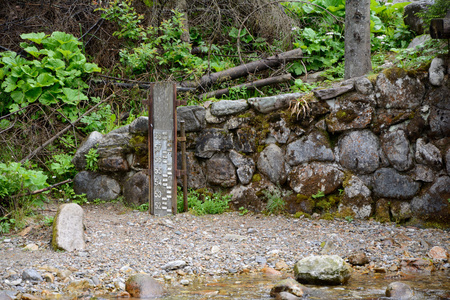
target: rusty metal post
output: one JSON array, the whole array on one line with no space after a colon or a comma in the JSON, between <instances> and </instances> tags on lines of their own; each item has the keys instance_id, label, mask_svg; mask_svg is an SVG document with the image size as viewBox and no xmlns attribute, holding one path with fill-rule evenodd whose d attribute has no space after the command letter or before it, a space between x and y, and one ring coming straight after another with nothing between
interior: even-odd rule
<instances>
[{"instance_id":1,"label":"rusty metal post","mask_svg":"<svg viewBox=\"0 0 450 300\"><path fill-rule=\"evenodd\" d=\"M185 125L185 121L183 120L181 121L180 122L180 131L181 137L180 137L182 156L182 173L183 179L182 177L183 185L183 194L184 212L188 211L187 190L187 172L186 151L186 144Z\"/></svg>"}]
</instances>

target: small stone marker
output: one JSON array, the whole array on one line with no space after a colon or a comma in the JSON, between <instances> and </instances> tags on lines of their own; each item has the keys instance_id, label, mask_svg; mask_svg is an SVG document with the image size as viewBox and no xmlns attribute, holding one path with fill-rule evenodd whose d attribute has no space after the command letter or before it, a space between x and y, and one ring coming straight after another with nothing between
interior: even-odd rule
<instances>
[{"instance_id":1,"label":"small stone marker","mask_svg":"<svg viewBox=\"0 0 450 300\"><path fill-rule=\"evenodd\" d=\"M85 250L84 223L84 211L78 204L72 203L67 204L60 205L53 224L52 247L56 250L58 249L67 251L80 250Z\"/></svg>"}]
</instances>

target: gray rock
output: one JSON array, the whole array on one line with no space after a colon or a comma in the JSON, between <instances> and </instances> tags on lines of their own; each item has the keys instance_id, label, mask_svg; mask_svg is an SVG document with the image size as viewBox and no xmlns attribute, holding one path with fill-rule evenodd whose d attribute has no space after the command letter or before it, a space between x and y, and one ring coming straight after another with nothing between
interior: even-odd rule
<instances>
[{"instance_id":1,"label":"gray rock","mask_svg":"<svg viewBox=\"0 0 450 300\"><path fill-rule=\"evenodd\" d=\"M232 195L231 202L235 210L237 210L242 207L251 211L257 212L261 212L266 207L266 203L263 201L263 197L260 197L261 191L262 191L275 186L271 182L264 177L262 177L261 180L253 182L253 181L248 185L237 185L230 191L230 195Z\"/></svg>"},{"instance_id":2,"label":"gray rock","mask_svg":"<svg viewBox=\"0 0 450 300\"><path fill-rule=\"evenodd\" d=\"M414 109L420 106L425 92L424 84L417 78L410 78L403 69L395 68L384 70L377 78L375 92L379 107L384 108Z\"/></svg>"},{"instance_id":3,"label":"gray rock","mask_svg":"<svg viewBox=\"0 0 450 300\"><path fill-rule=\"evenodd\" d=\"M410 286L405 283L401 282L391 282L386 289L385 293L386 297L388 297L399 300L406 300L413 299L414 295L414 293Z\"/></svg>"},{"instance_id":4,"label":"gray rock","mask_svg":"<svg viewBox=\"0 0 450 300\"><path fill-rule=\"evenodd\" d=\"M205 112L205 119L208 124L219 124L225 122L227 118L226 116L218 117L211 114L211 109L212 108L208 107Z\"/></svg>"},{"instance_id":5,"label":"gray rock","mask_svg":"<svg viewBox=\"0 0 450 300\"><path fill-rule=\"evenodd\" d=\"M356 176L352 176L349 180L344 190L344 194L341 201L339 205L339 211L342 212L346 208L350 208L354 213L356 219L366 219L370 217L373 212L371 192L361 179Z\"/></svg>"},{"instance_id":6,"label":"gray rock","mask_svg":"<svg viewBox=\"0 0 450 300\"><path fill-rule=\"evenodd\" d=\"M450 222L450 204L448 200L450 197L450 177L446 176L441 177L437 178L433 185L420 196L413 198L411 202L411 207L413 214L426 219L434 220L442 222Z\"/></svg>"},{"instance_id":7,"label":"gray rock","mask_svg":"<svg viewBox=\"0 0 450 300\"><path fill-rule=\"evenodd\" d=\"M284 154L282 149L275 144L271 144L264 149L260 154L257 163L257 167L260 172L269 178L270 181L275 184L282 184L286 181L287 175L287 168L286 163L284 159Z\"/></svg>"},{"instance_id":8,"label":"gray rock","mask_svg":"<svg viewBox=\"0 0 450 300\"><path fill-rule=\"evenodd\" d=\"M240 152L247 153L251 153L255 152L257 134L255 129L253 128L241 128L243 129L238 129L234 134L233 132L232 141L232 148L237 151Z\"/></svg>"},{"instance_id":9,"label":"gray rock","mask_svg":"<svg viewBox=\"0 0 450 300\"><path fill-rule=\"evenodd\" d=\"M296 166L290 173L288 179L290 187L298 194L309 196L316 194L320 191L322 191L326 194L333 193L340 185L341 187L344 177L344 173L335 167L327 164L313 162L305 166Z\"/></svg>"},{"instance_id":10,"label":"gray rock","mask_svg":"<svg viewBox=\"0 0 450 300\"><path fill-rule=\"evenodd\" d=\"M430 5L434 4L434 0L423 0L421 1L413 2L409 5L405 6L403 15L404 19L404 23L408 26L411 31L415 32L416 35L420 35L424 33L424 21L416 13L422 13L426 11Z\"/></svg>"},{"instance_id":11,"label":"gray rock","mask_svg":"<svg viewBox=\"0 0 450 300\"><path fill-rule=\"evenodd\" d=\"M431 63L429 70L429 79L431 84L435 86L441 86L444 80L445 65L445 61L441 58L434 58Z\"/></svg>"},{"instance_id":12,"label":"gray rock","mask_svg":"<svg viewBox=\"0 0 450 300\"><path fill-rule=\"evenodd\" d=\"M450 147L449 147L446 152L445 158L446 162L446 166L447 174L449 174L450 176Z\"/></svg>"},{"instance_id":13,"label":"gray rock","mask_svg":"<svg viewBox=\"0 0 450 300\"><path fill-rule=\"evenodd\" d=\"M330 114L327 116L326 121L327 127L330 132L339 132L351 129L361 129L366 128L370 124L372 120L372 116L374 113L374 109L371 104L364 101L350 101L345 98L339 98L332 110Z\"/></svg>"},{"instance_id":14,"label":"gray rock","mask_svg":"<svg viewBox=\"0 0 450 300\"><path fill-rule=\"evenodd\" d=\"M282 109L289 107L290 101L302 97L305 93L293 93L291 94L285 94L276 96L257 98L249 98L247 101L253 108L262 113L268 113L275 110Z\"/></svg>"},{"instance_id":15,"label":"gray rock","mask_svg":"<svg viewBox=\"0 0 450 300\"><path fill-rule=\"evenodd\" d=\"M55 250L59 249L67 251L82 250L86 249L84 231L84 211L78 204L72 203L60 205L53 224L52 246Z\"/></svg>"},{"instance_id":16,"label":"gray rock","mask_svg":"<svg viewBox=\"0 0 450 300\"><path fill-rule=\"evenodd\" d=\"M237 183L236 170L233 164L227 156L223 154L220 153L216 154L210 159L206 163L206 178L208 183L212 185L216 185L224 187L234 187Z\"/></svg>"},{"instance_id":17,"label":"gray rock","mask_svg":"<svg viewBox=\"0 0 450 300\"><path fill-rule=\"evenodd\" d=\"M145 203L148 203L149 199L148 200L149 190L149 179L146 171L140 171L128 179L125 183L123 187L123 194L125 203L131 206L138 206Z\"/></svg>"},{"instance_id":18,"label":"gray rock","mask_svg":"<svg viewBox=\"0 0 450 300\"><path fill-rule=\"evenodd\" d=\"M2 290L1 292L0 290L0 300L11 300L16 299L15 295L16 294L10 291L6 291Z\"/></svg>"},{"instance_id":19,"label":"gray rock","mask_svg":"<svg viewBox=\"0 0 450 300\"><path fill-rule=\"evenodd\" d=\"M364 77L360 77L354 78L354 84L356 91L362 94L367 95L372 94L374 90L373 86L371 82L368 78L363 76Z\"/></svg>"},{"instance_id":20,"label":"gray rock","mask_svg":"<svg viewBox=\"0 0 450 300\"><path fill-rule=\"evenodd\" d=\"M296 300L301 299L303 298L294 295L288 292L279 292L281 293L277 294L275 299L278 300Z\"/></svg>"},{"instance_id":21,"label":"gray rock","mask_svg":"<svg viewBox=\"0 0 450 300\"><path fill-rule=\"evenodd\" d=\"M409 202L401 201L392 201L390 206L390 210L392 217L395 222L402 222L411 218L412 216L411 206Z\"/></svg>"},{"instance_id":22,"label":"gray rock","mask_svg":"<svg viewBox=\"0 0 450 300\"><path fill-rule=\"evenodd\" d=\"M129 144L132 137L129 133L122 133L110 132L101 139L98 144L97 151L99 158L107 158L113 156L121 156L125 154Z\"/></svg>"},{"instance_id":23,"label":"gray rock","mask_svg":"<svg viewBox=\"0 0 450 300\"><path fill-rule=\"evenodd\" d=\"M430 113L428 119L431 130L431 134L429 134L435 138L448 137L450 136L450 103L449 99L450 91L450 80L446 79L442 86L438 88L431 88L425 99L426 103L430 105Z\"/></svg>"},{"instance_id":24,"label":"gray rock","mask_svg":"<svg viewBox=\"0 0 450 300\"><path fill-rule=\"evenodd\" d=\"M288 278L283 280L276 283L272 288L270 292L270 297L275 297L279 294L283 292L287 292L298 297L303 297L304 293L305 287L292 278Z\"/></svg>"},{"instance_id":25,"label":"gray rock","mask_svg":"<svg viewBox=\"0 0 450 300\"><path fill-rule=\"evenodd\" d=\"M250 158L244 156L233 150L231 150L229 154L229 157L232 162L237 169L237 174L239 179L241 183L245 185L250 183L253 175L255 171L255 165L254 161Z\"/></svg>"},{"instance_id":26,"label":"gray rock","mask_svg":"<svg viewBox=\"0 0 450 300\"><path fill-rule=\"evenodd\" d=\"M108 201L115 199L118 197L121 191L121 188L118 182L114 179L109 177L109 176L91 172L87 171L82 171L75 175L73 182L73 187L76 194L86 194L87 199L90 201L97 199Z\"/></svg>"},{"instance_id":27,"label":"gray rock","mask_svg":"<svg viewBox=\"0 0 450 300\"><path fill-rule=\"evenodd\" d=\"M416 164L414 168L410 171L408 175L416 181L429 182L433 182L435 179L435 175L433 171L430 167L420 164Z\"/></svg>"},{"instance_id":28,"label":"gray rock","mask_svg":"<svg viewBox=\"0 0 450 300\"><path fill-rule=\"evenodd\" d=\"M389 168L383 168L376 171L373 176L374 180L373 185L373 190L375 195L379 197L391 198L396 199L410 199L415 196L418 192L420 187L420 183L413 181L411 177L398 173L395 169Z\"/></svg>"},{"instance_id":29,"label":"gray rock","mask_svg":"<svg viewBox=\"0 0 450 300\"><path fill-rule=\"evenodd\" d=\"M39 272L33 269L25 269L22 273L22 280L24 281L29 280L27 281L38 282L43 281L43 279Z\"/></svg>"},{"instance_id":30,"label":"gray rock","mask_svg":"<svg viewBox=\"0 0 450 300\"><path fill-rule=\"evenodd\" d=\"M289 144L286 149L286 159L287 163L293 166L308 162L315 161L334 161L334 155L327 138L325 135L318 131L314 131L307 136L306 136L294 142Z\"/></svg>"},{"instance_id":31,"label":"gray rock","mask_svg":"<svg viewBox=\"0 0 450 300\"><path fill-rule=\"evenodd\" d=\"M248 118L235 117L227 120L224 125L224 128L228 130L234 130L239 128L248 121Z\"/></svg>"},{"instance_id":32,"label":"gray rock","mask_svg":"<svg viewBox=\"0 0 450 300\"><path fill-rule=\"evenodd\" d=\"M369 259L364 252L358 252L353 254L348 257L348 260L351 265L356 265L361 266L369 263Z\"/></svg>"},{"instance_id":33,"label":"gray rock","mask_svg":"<svg viewBox=\"0 0 450 300\"><path fill-rule=\"evenodd\" d=\"M402 130L398 130L384 134L381 140L382 142L381 146L389 161L396 170L400 171L405 171L411 168L413 164L412 155L410 148L410 144L404 131Z\"/></svg>"},{"instance_id":34,"label":"gray rock","mask_svg":"<svg viewBox=\"0 0 450 300\"><path fill-rule=\"evenodd\" d=\"M162 269L167 270L174 270L182 268L186 266L187 265L186 261L182 260L178 260L174 261L171 261L166 264L162 266Z\"/></svg>"},{"instance_id":35,"label":"gray rock","mask_svg":"<svg viewBox=\"0 0 450 300\"><path fill-rule=\"evenodd\" d=\"M86 165L86 159L85 155L89 152L90 149L96 147L96 146L102 138L103 136L102 134L96 131L94 131L86 138L77 150L72 160L72 162L74 165L76 169L80 171L85 169Z\"/></svg>"},{"instance_id":36,"label":"gray rock","mask_svg":"<svg viewBox=\"0 0 450 300\"><path fill-rule=\"evenodd\" d=\"M311 256L304 258L296 263L294 267L294 273L296 280L302 283L324 285L336 285L345 284L351 276L351 268L343 259L336 255L324 255L322 256Z\"/></svg>"},{"instance_id":37,"label":"gray rock","mask_svg":"<svg viewBox=\"0 0 450 300\"><path fill-rule=\"evenodd\" d=\"M228 134L228 132L223 130L217 129L206 129L208 130L203 130L196 140L196 145L195 156L202 158L211 158L215 153L220 152L224 152L228 150L232 149L232 136Z\"/></svg>"},{"instance_id":38,"label":"gray rock","mask_svg":"<svg viewBox=\"0 0 450 300\"><path fill-rule=\"evenodd\" d=\"M339 161L342 166L358 174L366 174L374 172L380 166L380 158L379 154L380 150L379 140L371 131L367 130L361 131L353 131L345 135L338 140L339 156Z\"/></svg>"},{"instance_id":39,"label":"gray rock","mask_svg":"<svg viewBox=\"0 0 450 300\"><path fill-rule=\"evenodd\" d=\"M326 100L331 99L348 92L354 89L354 85L352 81L351 83L347 84L347 85L329 88L323 89L317 89L313 90L314 95L318 98L322 100Z\"/></svg>"},{"instance_id":40,"label":"gray rock","mask_svg":"<svg viewBox=\"0 0 450 300\"><path fill-rule=\"evenodd\" d=\"M142 116L138 118L131 122L129 129L129 133L133 134L142 135L147 135L148 133L148 117L144 116Z\"/></svg>"},{"instance_id":41,"label":"gray rock","mask_svg":"<svg viewBox=\"0 0 450 300\"><path fill-rule=\"evenodd\" d=\"M180 131L180 121L185 121L185 131L188 132L200 131L205 127L206 123L206 111L204 107L198 106L185 106L181 107L177 107L177 130Z\"/></svg>"},{"instance_id":42,"label":"gray rock","mask_svg":"<svg viewBox=\"0 0 450 300\"><path fill-rule=\"evenodd\" d=\"M415 158L417 162L417 163L427 165L435 169L439 170L442 166L442 157L440 152L438 148L432 144L431 143L427 143L426 145L425 141L421 138L419 138L416 143L416 149Z\"/></svg>"},{"instance_id":43,"label":"gray rock","mask_svg":"<svg viewBox=\"0 0 450 300\"><path fill-rule=\"evenodd\" d=\"M98 160L97 165L100 172L126 172L130 169L128 161L121 156L111 156L109 157L105 157Z\"/></svg>"},{"instance_id":44,"label":"gray rock","mask_svg":"<svg viewBox=\"0 0 450 300\"><path fill-rule=\"evenodd\" d=\"M160 297L166 293L162 285L157 281L148 275L144 274L137 274L132 276L126 281L125 286L126 291L130 294L131 297L136 298L153 298Z\"/></svg>"},{"instance_id":45,"label":"gray rock","mask_svg":"<svg viewBox=\"0 0 450 300\"><path fill-rule=\"evenodd\" d=\"M286 126L286 122L283 118L279 121L275 122L275 124L270 128L270 132L271 136L275 138L276 142L280 143L281 144L285 144L287 141L290 135L290 128Z\"/></svg>"},{"instance_id":46,"label":"gray rock","mask_svg":"<svg viewBox=\"0 0 450 300\"><path fill-rule=\"evenodd\" d=\"M418 48L418 49L423 47L424 43L431 39L431 36L428 34L422 34L424 35L417 36L411 41L407 48L410 49L414 49Z\"/></svg>"},{"instance_id":47,"label":"gray rock","mask_svg":"<svg viewBox=\"0 0 450 300\"><path fill-rule=\"evenodd\" d=\"M225 116L243 112L247 110L249 107L249 105L245 99L240 99L242 100L222 100L211 104L211 114L212 114L219 117L221 116Z\"/></svg>"},{"instance_id":48,"label":"gray rock","mask_svg":"<svg viewBox=\"0 0 450 300\"><path fill-rule=\"evenodd\" d=\"M189 188L196 189L204 188L206 185L206 177L204 169L200 163L195 157L193 152L188 151L186 154L187 164L187 178L188 182L187 184ZM182 157L181 151L177 151L177 158L178 160L177 165L180 167L177 167L181 169L182 163ZM178 185L183 186L182 177L178 177L177 182L178 180Z\"/></svg>"}]
</instances>

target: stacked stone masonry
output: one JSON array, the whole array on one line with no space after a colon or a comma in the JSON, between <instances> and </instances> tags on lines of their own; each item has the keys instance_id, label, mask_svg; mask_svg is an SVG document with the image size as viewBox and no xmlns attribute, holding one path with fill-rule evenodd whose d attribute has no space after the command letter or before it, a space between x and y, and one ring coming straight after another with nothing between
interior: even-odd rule
<instances>
[{"instance_id":1,"label":"stacked stone masonry","mask_svg":"<svg viewBox=\"0 0 450 300\"><path fill-rule=\"evenodd\" d=\"M303 212L311 214L315 208L313 196L321 193L327 197L332 196L339 200L331 211L351 213L356 218L374 217L381 220L403 221L412 218L442 222L450 222L450 81L447 67L442 79L431 81L427 73L414 73L395 68L386 70L376 76L353 78L328 89L315 90L313 95L292 94L243 100L206 101L203 106L178 107L177 112L178 121L185 120L187 135L188 187L230 193L234 210L243 207L253 211L262 211L267 201L262 191L280 188L286 196L287 208L290 213ZM102 136L97 132L92 133L78 150L73 161L79 172L73 181L76 193L86 193L89 199L111 200L123 195L126 202L138 205L148 201L147 152L148 123L146 117L140 117L130 124ZM98 172L86 171L84 155L95 146L99 155ZM178 161L181 166L181 157L178 151Z\"/></svg>"}]
</instances>

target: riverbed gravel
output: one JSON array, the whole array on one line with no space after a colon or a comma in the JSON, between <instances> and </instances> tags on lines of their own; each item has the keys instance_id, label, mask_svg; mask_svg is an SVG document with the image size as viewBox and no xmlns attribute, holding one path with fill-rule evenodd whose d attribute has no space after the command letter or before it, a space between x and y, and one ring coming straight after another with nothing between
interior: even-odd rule
<instances>
[{"instance_id":1,"label":"riverbed gravel","mask_svg":"<svg viewBox=\"0 0 450 300\"><path fill-rule=\"evenodd\" d=\"M159 217L143 212L128 209L116 204L82 206L85 212L85 234L87 242L85 251L63 252L51 250L50 242L52 228L42 225L34 225L28 233L0 236L0 290L7 290L11 293L31 294L46 298L82 291L84 282L99 294L119 294L124 292L126 279L133 274L143 272L152 276L166 285L187 285L200 278L212 279L235 274L279 271L286 276L292 274L292 268L297 261L309 255L334 254L346 259L354 253L364 253L370 262L364 266L354 266L356 272L376 272L402 276L402 262L418 258L426 259L432 265L423 267L425 273L431 270L449 272L450 266L447 260L434 260L429 257L431 247L438 246L449 252L450 232L445 230L398 226L393 223L381 223L371 220L365 221L336 219L331 221L327 220L251 214L242 215L237 212L229 212L219 215L196 216L188 213ZM42 279L33 280L23 276L25 270L36 270ZM56 208L42 212L50 217L56 215Z\"/></svg>"}]
</instances>

